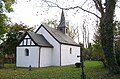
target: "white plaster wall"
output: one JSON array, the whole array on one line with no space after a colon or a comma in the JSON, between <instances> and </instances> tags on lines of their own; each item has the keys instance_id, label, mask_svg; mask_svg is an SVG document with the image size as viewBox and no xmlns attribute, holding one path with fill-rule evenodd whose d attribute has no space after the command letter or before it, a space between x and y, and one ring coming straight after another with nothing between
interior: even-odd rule
<instances>
[{"instance_id":1,"label":"white plaster wall","mask_svg":"<svg viewBox=\"0 0 120 79\"><path fill-rule=\"evenodd\" d=\"M53 53L52 52L52 48L49 48L41 47L40 58L40 67L45 67L53 65L52 64L52 57Z\"/></svg>"},{"instance_id":2,"label":"white plaster wall","mask_svg":"<svg viewBox=\"0 0 120 79\"><path fill-rule=\"evenodd\" d=\"M31 45L30 44L31 39L28 39L27 45Z\"/></svg>"},{"instance_id":3,"label":"white plaster wall","mask_svg":"<svg viewBox=\"0 0 120 79\"><path fill-rule=\"evenodd\" d=\"M29 38L28 34L27 36L26 34L25 38Z\"/></svg>"},{"instance_id":4,"label":"white plaster wall","mask_svg":"<svg viewBox=\"0 0 120 79\"><path fill-rule=\"evenodd\" d=\"M80 62L80 58L77 58L78 55L80 55L80 47L75 46L65 45L62 44L61 47L61 64L62 66L67 65L75 64L76 62ZM70 55L70 48L72 48L72 53Z\"/></svg>"},{"instance_id":5,"label":"white plaster wall","mask_svg":"<svg viewBox=\"0 0 120 79\"><path fill-rule=\"evenodd\" d=\"M30 64L32 67L38 67L39 51L39 47L35 46L33 47L27 46L29 47L25 46L27 47L17 47L16 50L16 66L19 67L29 67ZM29 56L25 56L25 50L26 48L29 49Z\"/></svg>"},{"instance_id":6,"label":"white plaster wall","mask_svg":"<svg viewBox=\"0 0 120 79\"><path fill-rule=\"evenodd\" d=\"M37 33L40 34L42 34L50 44L54 47L53 50L52 64L54 66L60 66L60 44L47 32L42 26L38 31Z\"/></svg>"}]
</instances>

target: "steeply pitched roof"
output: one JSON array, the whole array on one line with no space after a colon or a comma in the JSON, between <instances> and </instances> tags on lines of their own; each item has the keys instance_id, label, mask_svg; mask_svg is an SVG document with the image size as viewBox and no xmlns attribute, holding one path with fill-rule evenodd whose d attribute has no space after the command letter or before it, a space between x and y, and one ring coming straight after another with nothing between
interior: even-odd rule
<instances>
[{"instance_id":1,"label":"steeply pitched roof","mask_svg":"<svg viewBox=\"0 0 120 79\"><path fill-rule=\"evenodd\" d=\"M60 25L59 23L58 27L65 27L65 18L63 9L61 14Z\"/></svg>"},{"instance_id":2,"label":"steeply pitched roof","mask_svg":"<svg viewBox=\"0 0 120 79\"><path fill-rule=\"evenodd\" d=\"M66 30L67 28L65 22L65 18L63 9L61 15L60 23L57 28L57 30L58 30L64 33L65 34L66 34Z\"/></svg>"},{"instance_id":3,"label":"steeply pitched roof","mask_svg":"<svg viewBox=\"0 0 120 79\"><path fill-rule=\"evenodd\" d=\"M34 33L35 32L28 32L28 34L34 43L41 47L53 47L44 37L43 35Z\"/></svg>"},{"instance_id":4,"label":"steeply pitched roof","mask_svg":"<svg viewBox=\"0 0 120 79\"><path fill-rule=\"evenodd\" d=\"M41 25L39 29L38 27L38 30L36 32L42 27L43 27L56 39L60 44L64 44L69 45L79 46L74 40L60 31L54 28L47 26L45 26Z\"/></svg>"}]
</instances>

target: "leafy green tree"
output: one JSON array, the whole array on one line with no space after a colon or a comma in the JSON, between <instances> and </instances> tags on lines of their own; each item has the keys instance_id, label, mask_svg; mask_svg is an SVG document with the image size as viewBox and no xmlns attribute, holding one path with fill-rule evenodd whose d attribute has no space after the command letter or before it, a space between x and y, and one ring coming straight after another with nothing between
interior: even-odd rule
<instances>
[{"instance_id":1,"label":"leafy green tree","mask_svg":"<svg viewBox=\"0 0 120 79\"><path fill-rule=\"evenodd\" d=\"M107 62L106 62L105 56L101 45L101 40L100 40L100 33L99 33L99 30L96 28L96 33L94 34L94 39L93 42L94 42L94 44L92 44L93 50L92 50L92 58L95 60L96 59L96 60L99 60L102 61L105 67L107 67ZM120 38L118 38L120 36L120 32L119 31L120 31L120 22L119 21L114 21L114 36L115 36L114 40L117 40L113 42L115 43L115 46L113 50L115 50L115 53L116 53L116 59L117 59L117 62L120 67ZM96 27L99 27L99 26L96 26ZM116 38L117 37L117 38Z\"/></svg>"},{"instance_id":2,"label":"leafy green tree","mask_svg":"<svg viewBox=\"0 0 120 79\"><path fill-rule=\"evenodd\" d=\"M6 14L4 13L9 13L13 11L12 6L12 4L16 1L14 0L0 0L0 38L1 40L3 36L4 38L4 34L8 31L8 25L9 27L8 22L9 21L10 21Z\"/></svg>"},{"instance_id":3,"label":"leafy green tree","mask_svg":"<svg viewBox=\"0 0 120 79\"><path fill-rule=\"evenodd\" d=\"M3 42L4 47L3 45L4 49L3 47L4 53L4 54L8 54L9 55L14 54L14 56L16 51L15 48L16 50L16 45L17 45L20 39L26 31L32 31L35 29L32 27L28 27L28 26L23 24L19 24L15 23L14 25L11 25L9 30L7 34L6 35L6 39L5 37L6 41Z\"/></svg>"},{"instance_id":4,"label":"leafy green tree","mask_svg":"<svg viewBox=\"0 0 120 79\"><path fill-rule=\"evenodd\" d=\"M100 29L99 27L100 35L101 45L105 55L106 60L108 65L109 71L110 73L114 73L115 74L120 73L120 69L117 63L115 53L113 50L114 33L113 32L114 28L112 27L114 27L113 22L115 7L117 0L105 0L105 3L103 7L102 2L101 0L93 0L95 3L96 7L101 14L100 21L100 25L99 23Z\"/></svg>"},{"instance_id":5,"label":"leafy green tree","mask_svg":"<svg viewBox=\"0 0 120 79\"><path fill-rule=\"evenodd\" d=\"M14 5L15 0L0 0L0 40L4 40L3 41L5 40L3 38L5 33L8 32L9 27L8 22L10 21L6 14L7 13L9 13L13 11L12 6L13 3ZM4 47L2 45L4 44L0 44L0 48L1 47L0 49L0 58L2 58L2 59L0 59L1 62L0 65L2 64L3 67L3 48L2 50L1 48Z\"/></svg>"},{"instance_id":6,"label":"leafy green tree","mask_svg":"<svg viewBox=\"0 0 120 79\"><path fill-rule=\"evenodd\" d=\"M119 66L120 66L120 21L116 21L114 22L115 26L114 35L115 36L114 41L115 46L114 44L115 47L114 48L116 54L116 58Z\"/></svg>"},{"instance_id":7,"label":"leafy green tree","mask_svg":"<svg viewBox=\"0 0 120 79\"><path fill-rule=\"evenodd\" d=\"M85 60L92 60L92 46L90 44L92 43L89 43L89 45L86 49L84 46L84 42L83 44L83 47L82 48L84 53L83 54ZM80 46L80 48L81 48L81 47Z\"/></svg>"},{"instance_id":8,"label":"leafy green tree","mask_svg":"<svg viewBox=\"0 0 120 79\"><path fill-rule=\"evenodd\" d=\"M104 67L108 67L107 64L105 57L104 52L101 45L100 34L98 33L96 34L94 34L94 41L93 39L94 43L92 46L93 46L93 51L92 56L96 59L103 62L104 66Z\"/></svg>"},{"instance_id":9,"label":"leafy green tree","mask_svg":"<svg viewBox=\"0 0 120 79\"><path fill-rule=\"evenodd\" d=\"M6 35L5 47L4 51L7 53L11 54L11 53L15 54L15 48L18 43L18 42L23 35L26 31L32 31L35 29L32 27L28 27L28 26L23 24L19 24L15 23L14 25L11 25L9 30L7 34Z\"/></svg>"},{"instance_id":10,"label":"leafy green tree","mask_svg":"<svg viewBox=\"0 0 120 79\"><path fill-rule=\"evenodd\" d=\"M115 47L116 57L118 65L120 66L120 40L119 40L114 43L116 44Z\"/></svg>"}]
</instances>

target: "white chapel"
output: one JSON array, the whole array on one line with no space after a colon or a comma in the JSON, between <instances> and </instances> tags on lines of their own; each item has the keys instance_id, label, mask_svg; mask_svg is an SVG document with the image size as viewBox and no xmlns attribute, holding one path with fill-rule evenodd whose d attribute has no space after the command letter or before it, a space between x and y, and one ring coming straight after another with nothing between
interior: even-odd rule
<instances>
[{"instance_id":1,"label":"white chapel","mask_svg":"<svg viewBox=\"0 0 120 79\"><path fill-rule=\"evenodd\" d=\"M67 28L65 24L65 21L64 12L62 11L60 22L60 24L56 27L58 28L53 28L48 26L42 25L34 32L26 32L19 42L19 43L16 47L16 67L30 67L28 66L35 67L39 67L56 66L62 66L74 64L77 62L80 62L80 58L77 58L77 56L80 56L80 48L79 44L78 44L71 38L67 35Z\"/></svg>"}]
</instances>

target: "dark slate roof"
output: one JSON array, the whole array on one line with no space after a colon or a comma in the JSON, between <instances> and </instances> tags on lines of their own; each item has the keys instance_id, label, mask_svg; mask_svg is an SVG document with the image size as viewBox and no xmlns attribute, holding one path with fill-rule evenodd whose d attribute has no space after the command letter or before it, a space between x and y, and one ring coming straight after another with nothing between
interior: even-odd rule
<instances>
[{"instance_id":1,"label":"dark slate roof","mask_svg":"<svg viewBox=\"0 0 120 79\"><path fill-rule=\"evenodd\" d=\"M47 26L45 26L41 25L39 29L38 27L38 30L36 32L42 27L43 27L56 39L59 43L69 45L79 46L74 40L60 31L54 28Z\"/></svg>"},{"instance_id":2,"label":"dark slate roof","mask_svg":"<svg viewBox=\"0 0 120 79\"><path fill-rule=\"evenodd\" d=\"M34 33L35 32L28 32L28 34L34 43L41 47L53 47L44 37L43 35Z\"/></svg>"}]
</instances>

